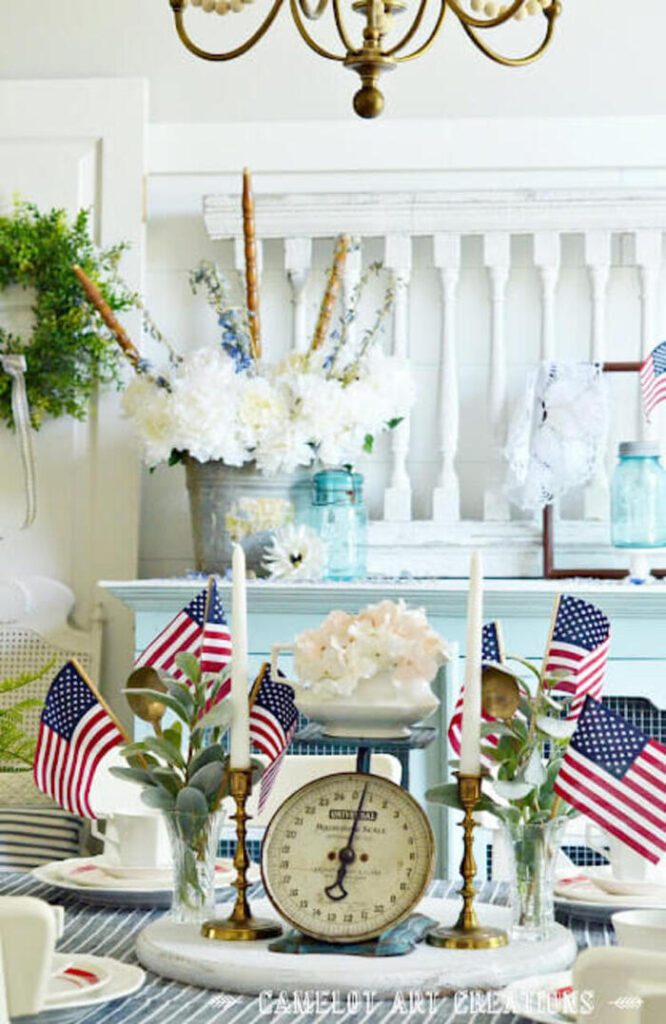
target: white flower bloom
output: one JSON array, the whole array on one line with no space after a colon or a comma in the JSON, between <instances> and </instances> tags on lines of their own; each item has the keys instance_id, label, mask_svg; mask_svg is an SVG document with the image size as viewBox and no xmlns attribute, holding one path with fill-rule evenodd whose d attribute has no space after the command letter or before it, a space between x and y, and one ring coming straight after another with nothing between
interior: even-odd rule
<instances>
[{"instance_id":1,"label":"white flower bloom","mask_svg":"<svg viewBox=\"0 0 666 1024\"><path fill-rule=\"evenodd\" d=\"M264 555L263 565L273 579L308 580L317 580L322 578L324 566L324 549L323 544L317 533L305 525L296 526L290 525L284 527L275 534Z\"/></svg>"},{"instance_id":2,"label":"white flower bloom","mask_svg":"<svg viewBox=\"0 0 666 1024\"><path fill-rule=\"evenodd\" d=\"M185 452L202 463L216 459L234 467L253 460L264 473L293 472L297 467L310 465L315 456L329 466L355 462L368 435L375 436L388 427L389 421L403 417L413 403L413 387L408 366L402 361L384 354L378 347L372 348L355 367L353 380L328 377L325 363L318 353L293 355L274 367L257 364L255 374L237 373L233 360L221 349L205 347L188 353L173 372L169 391L158 388L142 377L131 384L125 400L125 411L133 419L144 446L145 459L152 464L167 460L172 449Z\"/></svg>"}]
</instances>

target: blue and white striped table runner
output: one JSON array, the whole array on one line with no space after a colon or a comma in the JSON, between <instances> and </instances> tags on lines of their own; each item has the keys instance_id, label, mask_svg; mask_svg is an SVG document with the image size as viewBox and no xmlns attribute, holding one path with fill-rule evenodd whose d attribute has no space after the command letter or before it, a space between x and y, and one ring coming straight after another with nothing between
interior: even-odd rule
<instances>
[{"instance_id":1,"label":"blue and white striped table runner","mask_svg":"<svg viewBox=\"0 0 666 1024\"><path fill-rule=\"evenodd\" d=\"M281 1009L253 998L239 997L197 988L166 980L149 973L142 989L133 997L96 1008L78 1019L77 1024L412 1024L522 1024L522 1019L509 1014L460 1013L452 999L443 998L431 1009L397 1007L389 1002L376 1003L370 1010L364 1007L357 1012L349 1012L332 1005L320 1013L303 1011L292 1005ZM161 912L94 907L37 881L28 874L0 873L0 895L32 895L66 907L66 929L58 950L63 953L84 953L108 956L136 964L134 948L138 932L158 916ZM611 927L563 918L562 922L573 930L580 947L611 944ZM480 890L481 901L502 903L506 902L506 887L499 883L485 883ZM457 883L439 880L431 887L431 896L444 897L452 893ZM306 987L310 990L317 989L314 977ZM258 884L252 891L256 897L262 894Z\"/></svg>"}]
</instances>

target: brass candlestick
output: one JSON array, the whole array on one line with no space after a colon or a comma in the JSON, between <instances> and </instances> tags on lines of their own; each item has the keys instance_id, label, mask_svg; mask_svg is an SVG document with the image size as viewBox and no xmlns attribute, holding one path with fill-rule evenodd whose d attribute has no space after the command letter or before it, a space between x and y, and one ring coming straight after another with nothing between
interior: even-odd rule
<instances>
[{"instance_id":1,"label":"brass candlestick","mask_svg":"<svg viewBox=\"0 0 666 1024\"><path fill-rule=\"evenodd\" d=\"M282 932L281 926L274 920L254 918L251 912L246 892L250 884L247 879L247 871L250 863L246 842L246 824L248 820L246 805L252 786L252 769L231 769L230 784L231 794L236 804L236 812L232 819L236 821L237 843L234 858L234 866L236 870L236 878L233 884L237 890L235 905L229 918L221 920L210 920L203 923L200 933L206 938L227 941L252 941L278 937Z\"/></svg>"},{"instance_id":2,"label":"brass candlestick","mask_svg":"<svg viewBox=\"0 0 666 1024\"><path fill-rule=\"evenodd\" d=\"M450 927L439 926L428 934L426 940L430 945L452 949L491 949L508 945L508 934L503 930L479 925L474 904L475 892L474 881L476 874L476 864L473 851L473 837L475 825L474 812L481 795L482 776L455 773L457 777L459 798L464 807L465 817L461 823L464 830L464 853L460 868L464 883L461 892L463 899L463 906L456 924Z\"/></svg>"}]
</instances>

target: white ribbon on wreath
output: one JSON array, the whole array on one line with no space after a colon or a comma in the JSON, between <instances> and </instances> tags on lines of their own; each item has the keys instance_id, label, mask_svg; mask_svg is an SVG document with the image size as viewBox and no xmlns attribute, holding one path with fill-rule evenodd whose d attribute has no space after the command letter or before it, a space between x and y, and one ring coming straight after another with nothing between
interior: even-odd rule
<instances>
[{"instance_id":1,"label":"white ribbon on wreath","mask_svg":"<svg viewBox=\"0 0 666 1024\"><path fill-rule=\"evenodd\" d=\"M5 354L0 357L0 366L12 379L12 391L11 398L13 419L17 434L19 449L23 468L26 503L26 513L21 529L26 529L34 522L37 509L35 471L31 432L30 416L25 382L26 360L22 354Z\"/></svg>"}]
</instances>

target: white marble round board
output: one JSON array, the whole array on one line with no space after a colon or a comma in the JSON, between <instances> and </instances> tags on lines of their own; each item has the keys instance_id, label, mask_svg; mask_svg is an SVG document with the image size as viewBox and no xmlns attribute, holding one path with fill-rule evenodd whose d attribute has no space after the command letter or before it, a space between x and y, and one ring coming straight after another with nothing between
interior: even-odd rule
<instances>
[{"instance_id":1,"label":"white marble round board","mask_svg":"<svg viewBox=\"0 0 666 1024\"><path fill-rule=\"evenodd\" d=\"M518 942L499 949L476 951L447 950L422 943L409 955L390 958L390 969L384 957L378 958L330 954L305 955L274 953L268 949L269 942L226 942L204 939L196 925L179 925L166 917L150 924L139 934L135 952L144 967L164 977L202 987L253 996L263 991L300 992L312 990L316 978L316 988L344 993L361 991L373 993L376 998L393 998L398 992L415 991L444 993L475 987L501 989L516 979L542 971L563 970L571 966L576 956L576 944L573 934L559 924L555 927L552 937L541 943ZM453 925L460 911L460 901L425 898L416 909L446 925ZM481 924L508 928L509 909L491 904L481 904L477 907ZM267 899L251 904L256 917L279 919Z\"/></svg>"},{"instance_id":2,"label":"white marble round board","mask_svg":"<svg viewBox=\"0 0 666 1024\"><path fill-rule=\"evenodd\" d=\"M52 862L32 869L32 875L45 884L76 895L83 901L94 904L143 908L166 909L170 907L172 899L172 884L167 884L162 872L156 884L151 885L146 878L135 879L104 877L101 869L104 864L103 854L96 857L70 859ZM228 891L235 877L235 870L230 859L219 858L217 868L216 892ZM258 881L260 876L258 865L252 864L248 872L250 882Z\"/></svg>"}]
</instances>

